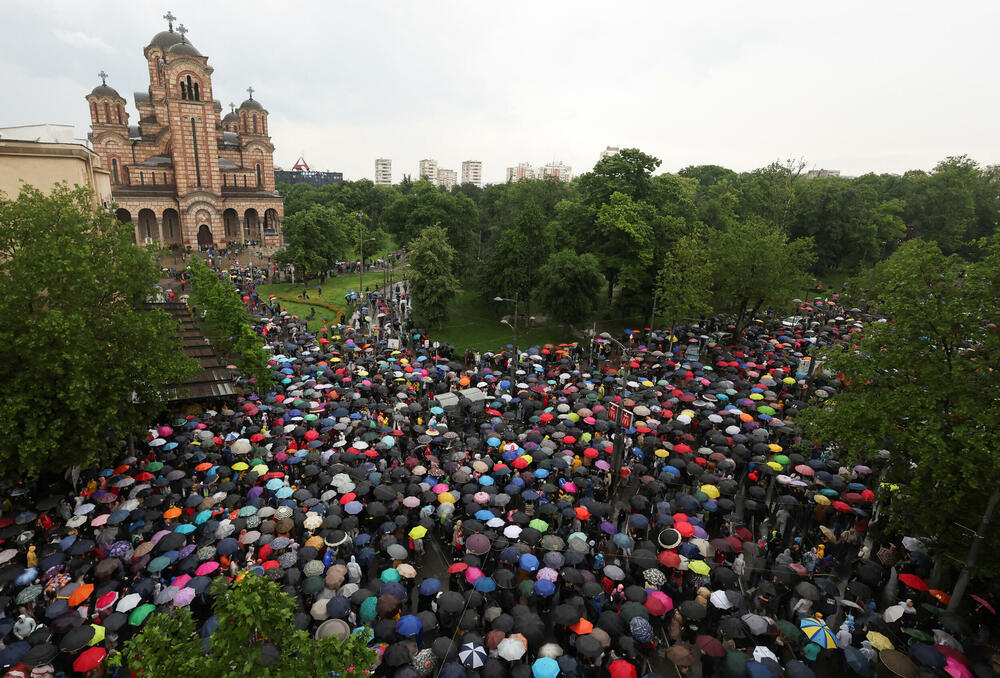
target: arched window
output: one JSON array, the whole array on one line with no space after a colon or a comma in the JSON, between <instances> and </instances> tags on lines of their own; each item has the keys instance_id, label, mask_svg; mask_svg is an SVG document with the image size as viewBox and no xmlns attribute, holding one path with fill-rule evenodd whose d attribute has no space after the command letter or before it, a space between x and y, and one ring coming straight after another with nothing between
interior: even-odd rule
<instances>
[{"instance_id":1,"label":"arched window","mask_svg":"<svg viewBox=\"0 0 1000 678\"><path fill-rule=\"evenodd\" d=\"M183 79L180 83L181 94L181 98L185 100L188 99L188 95L187 86Z\"/></svg>"},{"instance_id":2,"label":"arched window","mask_svg":"<svg viewBox=\"0 0 1000 678\"><path fill-rule=\"evenodd\" d=\"M194 88L194 100L199 101L200 101L200 98L199 83L195 81L193 86Z\"/></svg>"},{"instance_id":3,"label":"arched window","mask_svg":"<svg viewBox=\"0 0 1000 678\"><path fill-rule=\"evenodd\" d=\"M267 127L267 120L266 116L262 116L261 119L262 131L261 129L262 134L266 135L268 134Z\"/></svg>"},{"instance_id":4,"label":"arched window","mask_svg":"<svg viewBox=\"0 0 1000 678\"><path fill-rule=\"evenodd\" d=\"M112 162L112 166L113 180L115 184L119 184L119 168L117 159L113 157Z\"/></svg>"},{"instance_id":5,"label":"arched window","mask_svg":"<svg viewBox=\"0 0 1000 678\"><path fill-rule=\"evenodd\" d=\"M123 117L122 108L120 104L116 107L117 123L120 125L124 123L122 123Z\"/></svg>"},{"instance_id":6,"label":"arched window","mask_svg":"<svg viewBox=\"0 0 1000 678\"><path fill-rule=\"evenodd\" d=\"M104 123L111 124L112 122L110 111L110 107L107 101L104 103L105 119Z\"/></svg>"},{"instance_id":7,"label":"arched window","mask_svg":"<svg viewBox=\"0 0 1000 678\"><path fill-rule=\"evenodd\" d=\"M244 132L248 131L249 127L247 123L247 117L245 113L241 113L242 124L242 128Z\"/></svg>"},{"instance_id":8,"label":"arched window","mask_svg":"<svg viewBox=\"0 0 1000 678\"><path fill-rule=\"evenodd\" d=\"M253 132L255 135L258 131L257 120L257 116L252 116L252 126Z\"/></svg>"},{"instance_id":9,"label":"arched window","mask_svg":"<svg viewBox=\"0 0 1000 678\"><path fill-rule=\"evenodd\" d=\"M94 122L98 122L98 112L96 104L96 102L91 102L91 107L92 119Z\"/></svg>"},{"instance_id":10,"label":"arched window","mask_svg":"<svg viewBox=\"0 0 1000 678\"><path fill-rule=\"evenodd\" d=\"M260 187L262 186L262 176L261 165L257 163L256 168L257 186Z\"/></svg>"}]
</instances>

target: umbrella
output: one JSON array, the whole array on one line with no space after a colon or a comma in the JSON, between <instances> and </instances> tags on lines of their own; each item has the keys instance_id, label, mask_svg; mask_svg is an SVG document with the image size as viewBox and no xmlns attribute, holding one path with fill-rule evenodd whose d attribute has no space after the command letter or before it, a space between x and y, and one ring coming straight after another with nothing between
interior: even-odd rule
<instances>
[{"instance_id":1,"label":"umbrella","mask_svg":"<svg viewBox=\"0 0 1000 678\"><path fill-rule=\"evenodd\" d=\"M832 649L837 647L837 643L836 638L824 621L813 617L806 617L800 623L800 627L810 641L826 649Z\"/></svg>"},{"instance_id":2,"label":"umbrella","mask_svg":"<svg viewBox=\"0 0 1000 678\"><path fill-rule=\"evenodd\" d=\"M460 660L464 666L474 669L478 669L484 665L487 657L487 654L483 646L472 642L467 642L462 645L458 654Z\"/></svg>"},{"instance_id":3,"label":"umbrella","mask_svg":"<svg viewBox=\"0 0 1000 678\"><path fill-rule=\"evenodd\" d=\"M73 662L73 670L79 673L85 673L91 671L99 666L104 660L107 655L107 651L102 647L92 647L79 655Z\"/></svg>"},{"instance_id":4,"label":"umbrella","mask_svg":"<svg viewBox=\"0 0 1000 678\"><path fill-rule=\"evenodd\" d=\"M560 671L558 662L550 657L539 657L532 665L532 675L536 678L556 678Z\"/></svg>"},{"instance_id":5,"label":"umbrella","mask_svg":"<svg viewBox=\"0 0 1000 678\"><path fill-rule=\"evenodd\" d=\"M521 642L512 638L504 638L497 647L498 656L509 661L516 661L522 658L527 650L526 646Z\"/></svg>"}]
</instances>

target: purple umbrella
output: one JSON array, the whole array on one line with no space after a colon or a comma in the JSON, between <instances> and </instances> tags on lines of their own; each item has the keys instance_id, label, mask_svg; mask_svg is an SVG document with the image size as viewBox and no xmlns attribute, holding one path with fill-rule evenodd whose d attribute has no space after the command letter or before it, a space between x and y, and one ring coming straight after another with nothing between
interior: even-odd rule
<instances>
[{"instance_id":1,"label":"purple umbrella","mask_svg":"<svg viewBox=\"0 0 1000 678\"><path fill-rule=\"evenodd\" d=\"M611 523L607 521L602 521L600 525L602 531L610 535L613 535L617 533L617 528Z\"/></svg>"},{"instance_id":2,"label":"purple umbrella","mask_svg":"<svg viewBox=\"0 0 1000 678\"><path fill-rule=\"evenodd\" d=\"M195 589L188 587L186 587L179 590L173 599L173 606L180 607L189 605L193 600L196 594Z\"/></svg>"}]
</instances>

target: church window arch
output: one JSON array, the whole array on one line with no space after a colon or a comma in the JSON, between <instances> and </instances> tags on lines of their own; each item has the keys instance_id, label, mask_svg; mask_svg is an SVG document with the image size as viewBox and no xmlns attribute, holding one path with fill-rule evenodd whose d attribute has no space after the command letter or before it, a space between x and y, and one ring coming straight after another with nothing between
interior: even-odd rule
<instances>
[{"instance_id":1,"label":"church window arch","mask_svg":"<svg viewBox=\"0 0 1000 678\"><path fill-rule=\"evenodd\" d=\"M182 79L180 83L181 97L184 101L188 99L188 94L186 82Z\"/></svg>"},{"instance_id":2,"label":"church window arch","mask_svg":"<svg viewBox=\"0 0 1000 678\"><path fill-rule=\"evenodd\" d=\"M120 182L119 175L119 167L117 158L112 158L112 166L113 180L116 185Z\"/></svg>"},{"instance_id":3,"label":"church window arch","mask_svg":"<svg viewBox=\"0 0 1000 678\"><path fill-rule=\"evenodd\" d=\"M105 124L111 124L112 122L109 103L104 101Z\"/></svg>"},{"instance_id":4,"label":"church window arch","mask_svg":"<svg viewBox=\"0 0 1000 678\"><path fill-rule=\"evenodd\" d=\"M247 121L247 117L246 113L242 113L241 115L242 121L242 127L244 131L245 132L249 130L249 127Z\"/></svg>"},{"instance_id":5,"label":"church window arch","mask_svg":"<svg viewBox=\"0 0 1000 678\"><path fill-rule=\"evenodd\" d=\"M257 118L256 114L255 116L252 116L252 126L253 132L255 135L258 131Z\"/></svg>"},{"instance_id":6,"label":"church window arch","mask_svg":"<svg viewBox=\"0 0 1000 678\"><path fill-rule=\"evenodd\" d=\"M200 93L199 84L196 80L193 85L194 89L194 97L193 97L195 101L200 101Z\"/></svg>"},{"instance_id":7,"label":"church window arch","mask_svg":"<svg viewBox=\"0 0 1000 678\"><path fill-rule=\"evenodd\" d=\"M92 119L94 122L98 122L98 112L96 102L91 102L91 109Z\"/></svg>"},{"instance_id":8,"label":"church window arch","mask_svg":"<svg viewBox=\"0 0 1000 678\"><path fill-rule=\"evenodd\" d=\"M256 165L256 174L257 186L260 187L262 186L262 173L261 166L258 162Z\"/></svg>"},{"instance_id":9,"label":"church window arch","mask_svg":"<svg viewBox=\"0 0 1000 678\"><path fill-rule=\"evenodd\" d=\"M116 108L117 123L120 125L123 124L123 112L122 107L119 103Z\"/></svg>"}]
</instances>

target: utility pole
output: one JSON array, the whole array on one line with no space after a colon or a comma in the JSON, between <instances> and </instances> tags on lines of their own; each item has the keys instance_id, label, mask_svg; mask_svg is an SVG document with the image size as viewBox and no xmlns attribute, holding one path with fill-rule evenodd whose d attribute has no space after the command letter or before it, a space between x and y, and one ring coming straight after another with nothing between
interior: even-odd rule
<instances>
[{"instance_id":1,"label":"utility pole","mask_svg":"<svg viewBox=\"0 0 1000 678\"><path fill-rule=\"evenodd\" d=\"M963 598L971 576L972 569L974 568L993 514L1000 499L1000 487L995 486L976 532L965 563L953 588L950 601L947 607L947 611L952 612L956 611Z\"/></svg>"},{"instance_id":2,"label":"utility pole","mask_svg":"<svg viewBox=\"0 0 1000 678\"><path fill-rule=\"evenodd\" d=\"M358 291L359 301L361 300L361 296L364 288L363 285L364 258L363 250L364 234L363 225L359 217L359 255L360 259L359 264L359 286Z\"/></svg>"}]
</instances>

